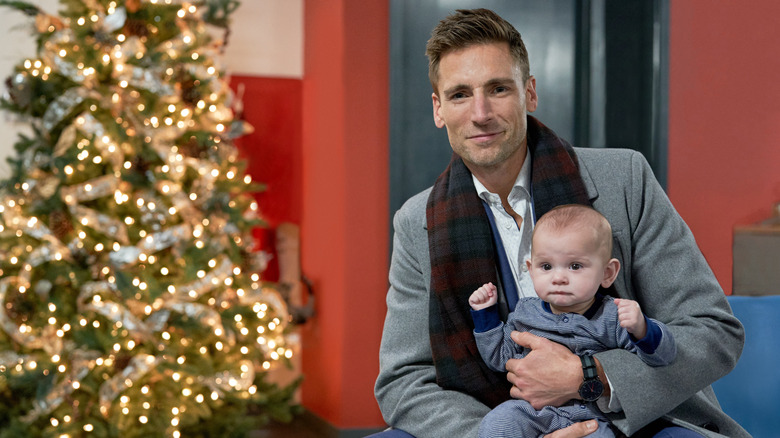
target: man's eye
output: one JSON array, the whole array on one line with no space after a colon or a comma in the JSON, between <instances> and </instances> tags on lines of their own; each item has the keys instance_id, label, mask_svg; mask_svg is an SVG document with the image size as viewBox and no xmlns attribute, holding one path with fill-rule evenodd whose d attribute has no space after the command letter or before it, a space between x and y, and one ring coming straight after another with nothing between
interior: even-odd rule
<instances>
[{"instance_id":1,"label":"man's eye","mask_svg":"<svg viewBox=\"0 0 780 438\"><path fill-rule=\"evenodd\" d=\"M570 267L571 270L578 270L582 268L582 265L578 263L572 263Z\"/></svg>"},{"instance_id":2,"label":"man's eye","mask_svg":"<svg viewBox=\"0 0 780 438\"><path fill-rule=\"evenodd\" d=\"M465 93L461 92L456 92L458 93L455 93L450 96L450 100L458 100L467 97Z\"/></svg>"}]
</instances>

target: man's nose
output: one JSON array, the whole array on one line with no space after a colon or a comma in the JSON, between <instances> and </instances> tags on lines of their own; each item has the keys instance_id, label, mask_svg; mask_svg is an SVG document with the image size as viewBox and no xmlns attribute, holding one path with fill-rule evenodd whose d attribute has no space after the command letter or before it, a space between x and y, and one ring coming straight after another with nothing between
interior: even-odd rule
<instances>
[{"instance_id":1,"label":"man's nose","mask_svg":"<svg viewBox=\"0 0 780 438\"><path fill-rule=\"evenodd\" d=\"M475 93L473 97L472 118L473 122L479 124L483 124L489 121L493 118L492 111L492 106L489 98L481 93Z\"/></svg>"}]
</instances>

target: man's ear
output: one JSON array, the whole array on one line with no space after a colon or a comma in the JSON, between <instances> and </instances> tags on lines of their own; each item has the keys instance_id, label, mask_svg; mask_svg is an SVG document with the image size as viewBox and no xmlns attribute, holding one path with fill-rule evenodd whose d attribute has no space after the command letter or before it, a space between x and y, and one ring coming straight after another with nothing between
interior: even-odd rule
<instances>
[{"instance_id":1,"label":"man's ear","mask_svg":"<svg viewBox=\"0 0 780 438\"><path fill-rule=\"evenodd\" d=\"M433 115L434 121L437 128L442 128L446 125L443 119L439 114L441 109L441 102L439 98L436 93L432 93L432 97Z\"/></svg>"},{"instance_id":2,"label":"man's ear","mask_svg":"<svg viewBox=\"0 0 780 438\"><path fill-rule=\"evenodd\" d=\"M620 262L615 258L611 258L608 262L604 270L604 276L600 286L606 288L612 285L616 278L618 274L620 267Z\"/></svg>"},{"instance_id":3,"label":"man's ear","mask_svg":"<svg viewBox=\"0 0 780 438\"><path fill-rule=\"evenodd\" d=\"M526 98L526 112L533 112L537 109L538 103L538 96L536 90L536 82L534 76L530 76L525 86Z\"/></svg>"}]
</instances>

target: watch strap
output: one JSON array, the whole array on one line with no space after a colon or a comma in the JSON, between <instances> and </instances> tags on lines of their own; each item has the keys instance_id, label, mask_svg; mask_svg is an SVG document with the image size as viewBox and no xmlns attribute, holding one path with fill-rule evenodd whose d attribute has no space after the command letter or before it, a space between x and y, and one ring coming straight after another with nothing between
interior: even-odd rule
<instances>
[{"instance_id":1,"label":"watch strap","mask_svg":"<svg viewBox=\"0 0 780 438\"><path fill-rule=\"evenodd\" d=\"M591 380L598 377L598 372L595 361L592 355L588 354L585 354L580 356L583 369L584 380Z\"/></svg>"}]
</instances>

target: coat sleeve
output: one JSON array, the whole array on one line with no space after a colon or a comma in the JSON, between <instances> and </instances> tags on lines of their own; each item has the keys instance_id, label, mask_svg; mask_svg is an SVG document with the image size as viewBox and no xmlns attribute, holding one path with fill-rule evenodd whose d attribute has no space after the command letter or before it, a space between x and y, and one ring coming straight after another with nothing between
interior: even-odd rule
<instances>
[{"instance_id":1,"label":"coat sleeve","mask_svg":"<svg viewBox=\"0 0 780 438\"><path fill-rule=\"evenodd\" d=\"M475 399L465 394L440 388L437 384L430 345L428 324L430 267L427 252L427 234L424 229L424 210L426 197L422 198L418 195L407 203L394 217L395 231L389 278L390 284L386 300L387 310L380 349L380 371L375 387L375 395L385 421L392 427L403 430L419 438L448 436L467 437L476 437L481 419L489 412L489 408Z\"/></svg>"},{"instance_id":2,"label":"coat sleeve","mask_svg":"<svg viewBox=\"0 0 780 438\"><path fill-rule=\"evenodd\" d=\"M625 151L609 157L589 170L598 186L598 197L593 205L612 221L622 225L623 229L618 231L619 250L623 268L623 281L616 285L619 295L637 300L648 315L666 324L677 344L677 359L668 366L653 368L643 363L640 358L626 351L611 350L597 355L624 410L612 422L629 435L656 418L660 417L695 397L711 397L712 391L700 392L733 369L741 353L744 341L744 332L741 324L732 314L724 293L699 249L689 228L674 208L652 173L644 157L638 153Z\"/></svg>"}]
</instances>

